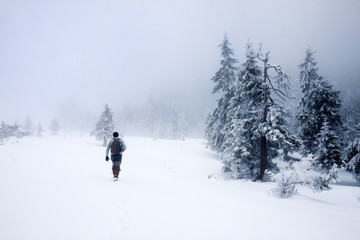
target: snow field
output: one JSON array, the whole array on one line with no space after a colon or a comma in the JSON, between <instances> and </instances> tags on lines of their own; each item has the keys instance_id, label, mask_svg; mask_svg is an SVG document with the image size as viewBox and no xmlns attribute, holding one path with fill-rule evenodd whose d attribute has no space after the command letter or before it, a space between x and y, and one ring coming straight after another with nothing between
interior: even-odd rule
<instances>
[{"instance_id":1,"label":"snow field","mask_svg":"<svg viewBox=\"0 0 360 240\"><path fill-rule=\"evenodd\" d=\"M147 138L129 137L124 138L128 148L123 157L122 169L118 182L112 182L111 163L105 161L105 148L92 138L75 135L51 136L40 138L25 138L18 140L11 140L0 146L0 239L14 240L27 239L64 239L71 240L85 239L92 240L107 239L111 240L126 239L261 239L358 239L357 229L360 218L360 187L343 172L343 183L333 186L333 190L315 194L304 188L299 188L300 194L286 200L276 198L268 193L276 184L227 180L221 172L221 163L212 152L204 148L202 140L190 139L185 141L155 140ZM209 179L209 174L215 177Z\"/></svg>"}]
</instances>

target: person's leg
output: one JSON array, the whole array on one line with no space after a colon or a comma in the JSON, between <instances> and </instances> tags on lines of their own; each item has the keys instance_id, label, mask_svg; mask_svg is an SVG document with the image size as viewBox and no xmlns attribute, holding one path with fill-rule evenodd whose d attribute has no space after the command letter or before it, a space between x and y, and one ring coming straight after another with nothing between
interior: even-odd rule
<instances>
[{"instance_id":1,"label":"person's leg","mask_svg":"<svg viewBox=\"0 0 360 240\"><path fill-rule=\"evenodd\" d=\"M120 167L122 159L122 155L120 154L115 154L117 155L112 155L111 157L113 165L112 170L113 168L113 172L114 178L118 178L119 173L120 171Z\"/></svg>"},{"instance_id":2,"label":"person's leg","mask_svg":"<svg viewBox=\"0 0 360 240\"><path fill-rule=\"evenodd\" d=\"M117 169L116 165L116 161L112 161L112 167L113 177L115 177L117 172L116 169Z\"/></svg>"},{"instance_id":3,"label":"person's leg","mask_svg":"<svg viewBox=\"0 0 360 240\"><path fill-rule=\"evenodd\" d=\"M119 173L121 169L120 170L121 161L115 161L114 164L115 173L114 176L117 177L118 177Z\"/></svg>"}]
</instances>

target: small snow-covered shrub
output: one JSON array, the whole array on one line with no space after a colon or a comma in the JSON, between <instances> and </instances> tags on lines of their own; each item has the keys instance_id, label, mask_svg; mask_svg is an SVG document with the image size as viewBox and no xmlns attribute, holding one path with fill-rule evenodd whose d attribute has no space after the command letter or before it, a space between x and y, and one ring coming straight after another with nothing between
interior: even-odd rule
<instances>
[{"instance_id":1,"label":"small snow-covered shrub","mask_svg":"<svg viewBox=\"0 0 360 240\"><path fill-rule=\"evenodd\" d=\"M314 192L318 192L331 189L330 185L335 183L339 181L338 178L338 171L335 165L329 170L329 172L325 173L320 176L318 176L313 179L307 184Z\"/></svg>"},{"instance_id":2,"label":"small snow-covered shrub","mask_svg":"<svg viewBox=\"0 0 360 240\"><path fill-rule=\"evenodd\" d=\"M335 164L327 171L315 167L314 160L314 155L309 155L298 163L293 165L299 174L299 180L303 185L308 187L315 192L318 192L331 189L330 185L334 183L338 182L338 169Z\"/></svg>"},{"instance_id":3,"label":"small snow-covered shrub","mask_svg":"<svg viewBox=\"0 0 360 240\"><path fill-rule=\"evenodd\" d=\"M276 188L272 189L272 193L282 198L287 198L297 193L296 186L298 184L309 187L313 192L319 192L325 190L331 189L330 185L334 183L338 182L338 170L335 164L328 172L314 167L314 157L310 155L298 162L290 164L288 168L282 168L281 172L275 178L276 184L277 182Z\"/></svg>"},{"instance_id":4,"label":"small snow-covered shrub","mask_svg":"<svg viewBox=\"0 0 360 240\"><path fill-rule=\"evenodd\" d=\"M275 188L271 190L274 195L279 197L282 198L287 198L293 195L298 193L296 187L296 175L295 171L286 171L283 169L280 174L279 173L277 177L276 175L276 182L277 184Z\"/></svg>"},{"instance_id":5,"label":"small snow-covered shrub","mask_svg":"<svg viewBox=\"0 0 360 240\"><path fill-rule=\"evenodd\" d=\"M10 138L11 137L15 137L19 138L24 136L24 133L19 130L20 126L15 124L16 125L12 125L6 124L3 122L1 122L0 127L0 142L2 142L5 138L5 140Z\"/></svg>"},{"instance_id":6,"label":"small snow-covered shrub","mask_svg":"<svg viewBox=\"0 0 360 240\"><path fill-rule=\"evenodd\" d=\"M321 176L314 178L308 185L313 192L319 192L321 191L330 189L325 178Z\"/></svg>"}]
</instances>

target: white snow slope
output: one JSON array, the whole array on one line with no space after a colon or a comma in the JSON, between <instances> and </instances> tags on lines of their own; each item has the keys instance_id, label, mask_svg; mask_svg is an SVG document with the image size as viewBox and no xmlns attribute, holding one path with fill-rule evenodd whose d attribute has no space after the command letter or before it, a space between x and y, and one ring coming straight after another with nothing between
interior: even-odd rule
<instances>
[{"instance_id":1,"label":"white snow slope","mask_svg":"<svg viewBox=\"0 0 360 240\"><path fill-rule=\"evenodd\" d=\"M104 147L90 137L64 136L37 137L6 141L0 148L0 239L5 240L105 240L152 239L156 240L199 239L283 239L302 240L307 239L346 240L359 239L360 205L360 187L348 175L343 176L344 182L333 186L333 190L315 194L305 188L299 189L299 194L289 199L279 199L268 193L276 185L272 183L255 183L247 181L226 180L221 171L221 162L209 150L204 148L202 140L192 139L184 141L156 140L137 137L125 137L128 150L124 153L121 176L118 182L112 182L111 163L105 161ZM207 178L211 173L215 178Z\"/></svg>"}]
</instances>

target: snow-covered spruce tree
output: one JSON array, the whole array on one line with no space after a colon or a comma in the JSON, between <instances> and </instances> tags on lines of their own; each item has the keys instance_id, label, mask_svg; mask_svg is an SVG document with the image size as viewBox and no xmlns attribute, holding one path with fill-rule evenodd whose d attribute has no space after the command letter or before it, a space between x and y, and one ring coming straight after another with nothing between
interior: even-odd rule
<instances>
[{"instance_id":1,"label":"snow-covered spruce tree","mask_svg":"<svg viewBox=\"0 0 360 240\"><path fill-rule=\"evenodd\" d=\"M104 110L100 117L100 118L96 124L95 129L91 132L90 136L95 136L96 139L103 142L103 146L106 146L107 142L107 139L112 136L113 133L115 128L113 122L113 114L110 109L107 103L104 108Z\"/></svg>"},{"instance_id":2,"label":"snow-covered spruce tree","mask_svg":"<svg viewBox=\"0 0 360 240\"><path fill-rule=\"evenodd\" d=\"M207 140L208 147L213 150L219 153L223 151L223 145L225 138L222 129L229 119L227 115L229 108L229 103L234 93L234 85L236 77L236 73L237 69L235 66L237 60L233 58L233 51L230 47L231 44L229 42L226 35L225 36L223 42L220 46L221 48L221 57L222 55L221 65L220 69L216 72L215 76L211 79L215 84L212 93L218 93L222 95L217 101L217 106L213 112L207 117L206 124L205 136Z\"/></svg>"},{"instance_id":3,"label":"snow-covered spruce tree","mask_svg":"<svg viewBox=\"0 0 360 240\"><path fill-rule=\"evenodd\" d=\"M341 118L343 122L344 128L344 143L347 145L352 144L355 140L356 138L360 138L360 90L352 91L354 92L349 91L347 92L344 99L342 103L341 114Z\"/></svg>"},{"instance_id":4,"label":"snow-covered spruce tree","mask_svg":"<svg viewBox=\"0 0 360 240\"><path fill-rule=\"evenodd\" d=\"M55 119L53 119L53 120L50 124L49 130L50 129L52 135L57 135L59 130L60 130L60 126L57 120Z\"/></svg>"},{"instance_id":5,"label":"snow-covered spruce tree","mask_svg":"<svg viewBox=\"0 0 360 240\"><path fill-rule=\"evenodd\" d=\"M37 137L42 137L43 135L43 131L44 131L41 125L42 124L39 124L37 130Z\"/></svg>"},{"instance_id":6,"label":"snow-covered spruce tree","mask_svg":"<svg viewBox=\"0 0 360 240\"><path fill-rule=\"evenodd\" d=\"M343 159L346 164L346 167L348 171L352 172L352 173L354 177L357 181L360 181L360 138L357 138L345 149Z\"/></svg>"},{"instance_id":7,"label":"snow-covered spruce tree","mask_svg":"<svg viewBox=\"0 0 360 240\"><path fill-rule=\"evenodd\" d=\"M312 154L316 155L319 149L319 140L318 138L325 121L328 121L329 128L338 135L341 128L341 121L339 112L341 104L338 91L333 90L331 85L322 77L318 75L318 70L317 63L314 59L313 54L309 49L306 52L305 61L299 66L300 70L300 81L302 94L299 105L300 111L297 117L299 124L299 136L302 141L303 146L302 149L303 155ZM336 162L339 162L339 159L335 159Z\"/></svg>"},{"instance_id":8,"label":"snow-covered spruce tree","mask_svg":"<svg viewBox=\"0 0 360 240\"><path fill-rule=\"evenodd\" d=\"M26 136L32 136L34 134L34 130L33 123L30 117L31 116L27 116L25 120L22 129L23 127L23 131Z\"/></svg>"},{"instance_id":9,"label":"snow-covered spruce tree","mask_svg":"<svg viewBox=\"0 0 360 240\"><path fill-rule=\"evenodd\" d=\"M309 100L311 97L310 93L316 88L316 83L319 79L317 63L313 56L313 52L310 51L310 49L306 49L305 59L303 63L299 65L300 71L300 79L301 89L302 95L299 104L300 111L297 116L299 123L299 136L302 141L303 147L302 151L304 155L311 154L315 154L316 150L317 143L316 139L319 132L320 128L317 123L319 120L314 117L317 117L312 115L314 110L309 104Z\"/></svg>"},{"instance_id":10,"label":"snow-covered spruce tree","mask_svg":"<svg viewBox=\"0 0 360 240\"><path fill-rule=\"evenodd\" d=\"M170 139L179 140L185 140L186 131L187 127L186 126L184 117L184 113L179 110L174 104L170 110L170 112L168 124L168 134Z\"/></svg>"},{"instance_id":11,"label":"snow-covered spruce tree","mask_svg":"<svg viewBox=\"0 0 360 240\"><path fill-rule=\"evenodd\" d=\"M137 121L141 121L140 126L141 124L141 133L147 136L155 138L155 139L158 138L159 124L159 119L160 115L159 110L159 106L155 101L154 97L150 95L143 109L142 110L140 118L137 119Z\"/></svg>"},{"instance_id":12,"label":"snow-covered spruce tree","mask_svg":"<svg viewBox=\"0 0 360 240\"><path fill-rule=\"evenodd\" d=\"M259 112L260 123L254 130L254 137L260 139L260 163L259 170L255 179L260 181L263 179L266 169L269 169L273 166L272 159L276 154L276 150L280 148L292 151L296 149L298 145L296 138L291 134L286 122L286 112L282 105L282 101L289 99L289 92L290 88L289 77L284 73L279 65L276 66L269 64L269 52L262 54L260 46L259 54L258 52L257 57L263 64L262 73L262 91L260 96L261 102ZM274 77L269 74L272 69L275 73Z\"/></svg>"},{"instance_id":13,"label":"snow-covered spruce tree","mask_svg":"<svg viewBox=\"0 0 360 240\"><path fill-rule=\"evenodd\" d=\"M323 124L317 137L319 144L318 149L315 155L315 162L316 166L329 171L332 167L334 165L340 166L342 161L341 160L341 154L340 145L338 137L335 132L332 128L326 117L325 118Z\"/></svg>"},{"instance_id":14,"label":"snow-covered spruce tree","mask_svg":"<svg viewBox=\"0 0 360 240\"><path fill-rule=\"evenodd\" d=\"M233 97L230 101L227 116L228 119L224 125L222 134L225 138L223 146L222 158L224 159L224 172L231 172L234 178L245 178L258 180L262 180L264 176L265 170L276 170L275 166L271 161L277 154L277 149L286 149L290 152L300 145L296 139L291 135L286 122L287 115L281 104L280 100L286 98L288 89L286 75L282 72L280 67L267 64L268 58L268 53L264 59L260 59L260 55L254 51L248 43L246 56L247 60L242 66L235 85L235 89ZM258 59L267 61L262 70L257 64ZM276 78L270 77L268 71L273 68L277 74Z\"/></svg>"},{"instance_id":15,"label":"snow-covered spruce tree","mask_svg":"<svg viewBox=\"0 0 360 240\"><path fill-rule=\"evenodd\" d=\"M260 67L257 66L256 53L254 52L250 43L247 44L246 61L242 66L236 79L234 90L234 95L230 101L229 104L226 123L222 129L222 135L224 135L223 151L221 154L224 164L223 171L230 173L236 179L242 178L251 179L255 177L259 164L260 151L259 144L259 139L254 137L254 127L260 124L258 115L258 111L261 105L262 83L262 73Z\"/></svg>"}]
</instances>

